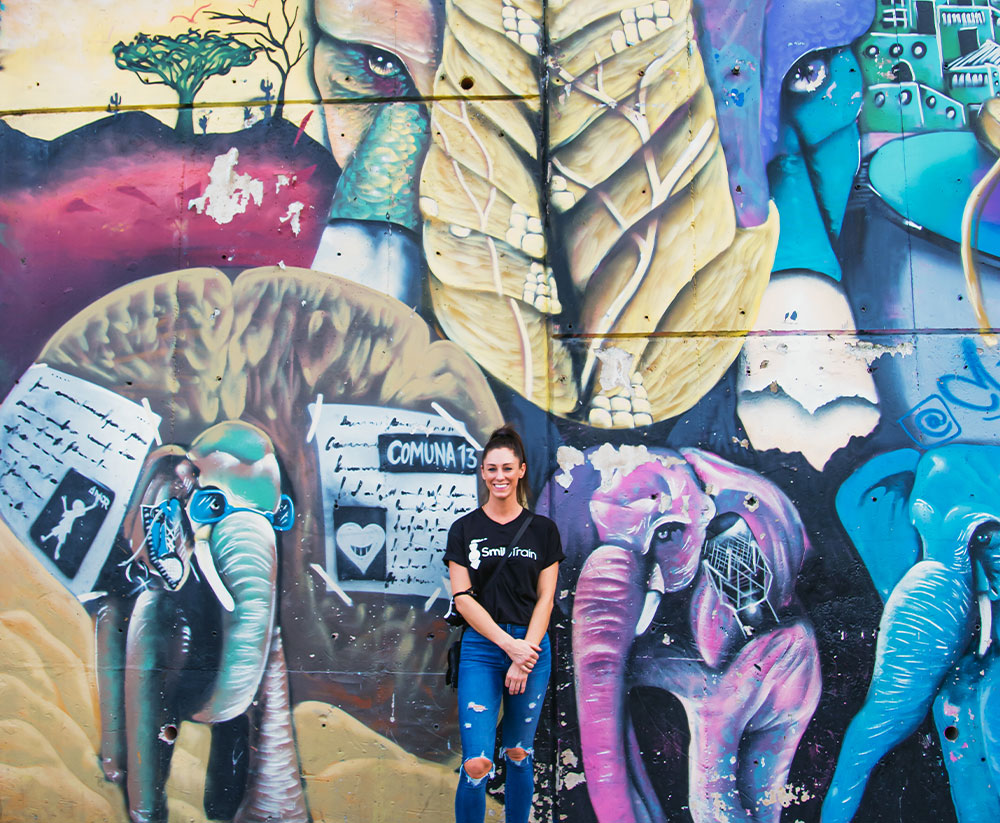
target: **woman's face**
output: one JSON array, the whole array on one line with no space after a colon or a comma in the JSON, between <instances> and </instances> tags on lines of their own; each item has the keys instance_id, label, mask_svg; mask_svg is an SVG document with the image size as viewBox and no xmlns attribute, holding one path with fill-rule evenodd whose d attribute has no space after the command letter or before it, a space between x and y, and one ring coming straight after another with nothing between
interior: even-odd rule
<instances>
[{"instance_id":1,"label":"woman's face","mask_svg":"<svg viewBox=\"0 0 1000 823\"><path fill-rule=\"evenodd\" d=\"M490 497L497 500L516 499L517 482L525 475L526 465L518 459L513 450L507 447L490 449L483 458L481 473Z\"/></svg>"}]
</instances>

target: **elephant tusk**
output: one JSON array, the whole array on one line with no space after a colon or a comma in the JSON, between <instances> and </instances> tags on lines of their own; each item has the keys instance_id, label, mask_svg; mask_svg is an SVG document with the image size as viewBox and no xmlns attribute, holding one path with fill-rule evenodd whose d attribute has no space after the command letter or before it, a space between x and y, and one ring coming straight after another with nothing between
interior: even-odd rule
<instances>
[{"instance_id":1,"label":"elephant tusk","mask_svg":"<svg viewBox=\"0 0 1000 823\"><path fill-rule=\"evenodd\" d=\"M648 628L659 606L662 596L661 592L651 591L647 591L643 608L638 620L635 631L636 636L643 634Z\"/></svg>"},{"instance_id":2,"label":"elephant tusk","mask_svg":"<svg viewBox=\"0 0 1000 823\"><path fill-rule=\"evenodd\" d=\"M665 580L661 569L658 563L654 564L654 565L647 584L647 590L658 592L662 595L665 591Z\"/></svg>"},{"instance_id":3,"label":"elephant tusk","mask_svg":"<svg viewBox=\"0 0 1000 823\"><path fill-rule=\"evenodd\" d=\"M194 555L206 582L218 599L222 607L229 612L233 612L235 608L235 601L221 579L211 554L211 550L208 542L204 540L196 540Z\"/></svg>"},{"instance_id":4,"label":"elephant tusk","mask_svg":"<svg viewBox=\"0 0 1000 823\"><path fill-rule=\"evenodd\" d=\"M648 628L660 604L665 589L665 585L662 573L658 564L654 564L647 586L647 591L642 611L638 619L635 632L636 636L643 634Z\"/></svg>"},{"instance_id":5,"label":"elephant tusk","mask_svg":"<svg viewBox=\"0 0 1000 823\"><path fill-rule=\"evenodd\" d=\"M979 657L983 657L988 649L992 641L992 604L988 594L982 593L978 596L978 601L980 616L980 637L978 651Z\"/></svg>"}]
</instances>

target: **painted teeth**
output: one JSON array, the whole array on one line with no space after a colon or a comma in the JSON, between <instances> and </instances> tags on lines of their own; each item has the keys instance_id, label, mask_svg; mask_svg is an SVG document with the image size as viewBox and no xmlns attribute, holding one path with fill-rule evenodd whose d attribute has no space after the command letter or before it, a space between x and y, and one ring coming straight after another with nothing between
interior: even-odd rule
<instances>
[{"instance_id":1,"label":"painted teeth","mask_svg":"<svg viewBox=\"0 0 1000 823\"><path fill-rule=\"evenodd\" d=\"M568 211L576 204L576 198L574 194L568 190L568 183L565 177L561 175L552 175L550 182L550 201L554 208L562 212Z\"/></svg>"},{"instance_id":2,"label":"painted teeth","mask_svg":"<svg viewBox=\"0 0 1000 823\"><path fill-rule=\"evenodd\" d=\"M545 243L541 218L529 216L527 210L522 206L516 203L512 206L509 218L509 227L505 235L506 242L512 246L520 249L531 257L542 259L545 253Z\"/></svg>"},{"instance_id":3,"label":"painted teeth","mask_svg":"<svg viewBox=\"0 0 1000 823\"><path fill-rule=\"evenodd\" d=\"M641 5L631 9L622 10L619 16L624 28L613 31L611 38L611 44L613 51L617 53L652 37L672 27L674 22L670 15L670 5L666 0L659 0L654 3Z\"/></svg>"},{"instance_id":4,"label":"painted teeth","mask_svg":"<svg viewBox=\"0 0 1000 823\"><path fill-rule=\"evenodd\" d=\"M609 395L601 394L595 395L591 400L591 407L588 414L588 422L593 426L603 428L632 428L651 425L653 421L651 405L646 391L642 385L642 377L637 371L630 375L630 386L629 390L619 389Z\"/></svg>"},{"instance_id":5,"label":"painted teeth","mask_svg":"<svg viewBox=\"0 0 1000 823\"><path fill-rule=\"evenodd\" d=\"M558 314L563 310L558 298L557 287L551 269L547 269L537 262L532 262L529 272L526 276L522 297L522 301L530 304L539 311L546 314Z\"/></svg>"},{"instance_id":6,"label":"painted teeth","mask_svg":"<svg viewBox=\"0 0 1000 823\"><path fill-rule=\"evenodd\" d=\"M538 23L525 11L516 7L508 0L504 0L501 10L503 30L506 36L526 51L534 55L539 54L539 37L541 29Z\"/></svg>"},{"instance_id":7,"label":"painted teeth","mask_svg":"<svg viewBox=\"0 0 1000 823\"><path fill-rule=\"evenodd\" d=\"M437 217L439 213L439 209L438 202L433 198L426 196L421 196L419 199L419 204L422 214L427 217Z\"/></svg>"}]
</instances>

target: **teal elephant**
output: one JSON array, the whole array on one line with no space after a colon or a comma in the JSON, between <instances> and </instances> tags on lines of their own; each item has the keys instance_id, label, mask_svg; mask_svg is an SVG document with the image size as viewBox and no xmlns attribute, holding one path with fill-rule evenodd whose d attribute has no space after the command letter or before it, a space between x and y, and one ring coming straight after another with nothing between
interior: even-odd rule
<instances>
[{"instance_id":1,"label":"teal elephant","mask_svg":"<svg viewBox=\"0 0 1000 823\"><path fill-rule=\"evenodd\" d=\"M871 771L883 756L913 733L931 710L938 730L959 823L1000 820L1000 676L994 618L1000 593L1000 446L947 445L923 454L909 449L884 454L871 460L844 482L836 497L837 512L885 604L880 623L874 671L865 702L848 727L822 811L822 823L850 822L859 806Z\"/></svg>"},{"instance_id":2,"label":"teal elephant","mask_svg":"<svg viewBox=\"0 0 1000 823\"><path fill-rule=\"evenodd\" d=\"M294 520L294 505L281 491L281 474L271 439L259 428L235 419L208 428L186 449L177 445L160 446L147 457L119 537L130 557L120 565L128 585L104 598L97 613L97 663L102 719L101 759L106 778L124 786L132 823L166 823L169 813L165 788L180 723L191 719L212 726L212 744L207 769L204 805L208 818L244 822L268 820L307 823L308 816L292 726L287 671L277 613L277 532L288 531Z\"/></svg>"}]
</instances>

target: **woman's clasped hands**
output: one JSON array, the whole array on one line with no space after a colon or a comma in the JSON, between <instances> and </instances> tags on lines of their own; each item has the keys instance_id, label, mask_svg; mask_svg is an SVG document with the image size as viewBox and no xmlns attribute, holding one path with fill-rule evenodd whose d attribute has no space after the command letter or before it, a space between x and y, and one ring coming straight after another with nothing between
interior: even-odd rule
<instances>
[{"instance_id":1,"label":"woman's clasped hands","mask_svg":"<svg viewBox=\"0 0 1000 823\"><path fill-rule=\"evenodd\" d=\"M525 690L528 676L536 663L542 647L523 639L512 638L511 642L506 650L508 656L512 661L505 678L505 686L511 695L522 694Z\"/></svg>"}]
</instances>

